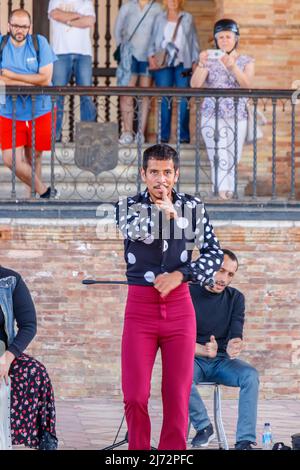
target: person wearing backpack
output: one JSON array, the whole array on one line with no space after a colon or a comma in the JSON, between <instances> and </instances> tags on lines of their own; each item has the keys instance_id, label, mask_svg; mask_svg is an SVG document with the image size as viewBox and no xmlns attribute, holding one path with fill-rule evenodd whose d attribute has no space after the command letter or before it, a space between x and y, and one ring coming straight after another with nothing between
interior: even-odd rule
<instances>
[{"instance_id":1,"label":"person wearing backpack","mask_svg":"<svg viewBox=\"0 0 300 470\"><path fill-rule=\"evenodd\" d=\"M16 161L15 170L16 176L30 188L32 183L32 138L33 116L35 121L35 170L34 190L44 199L50 198L51 188L46 186L41 179L41 164L42 152L51 149L52 104L50 96L40 95L35 96L34 110L31 96L17 96L15 107L13 103L13 97L6 94L4 103L0 102L0 142L4 163L8 168L13 169L13 120L16 120ZM25 9L16 9L10 13L8 27L8 35L0 37L0 54L1 81L3 85L26 86L47 86L51 84L53 65L56 58L46 38L40 35L33 35L29 34L31 26L31 16Z\"/></svg>"}]
</instances>

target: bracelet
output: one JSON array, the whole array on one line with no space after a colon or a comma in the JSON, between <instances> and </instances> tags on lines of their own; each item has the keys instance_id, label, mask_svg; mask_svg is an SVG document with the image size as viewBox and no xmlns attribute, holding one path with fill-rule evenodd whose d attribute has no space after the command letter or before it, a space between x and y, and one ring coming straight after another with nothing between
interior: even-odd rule
<instances>
[{"instance_id":1,"label":"bracelet","mask_svg":"<svg viewBox=\"0 0 300 470\"><path fill-rule=\"evenodd\" d=\"M198 62L197 66L202 69L205 68L207 68L203 63L199 62Z\"/></svg>"},{"instance_id":2,"label":"bracelet","mask_svg":"<svg viewBox=\"0 0 300 470\"><path fill-rule=\"evenodd\" d=\"M72 27L71 22L73 20L69 20L65 23L69 26Z\"/></svg>"}]
</instances>

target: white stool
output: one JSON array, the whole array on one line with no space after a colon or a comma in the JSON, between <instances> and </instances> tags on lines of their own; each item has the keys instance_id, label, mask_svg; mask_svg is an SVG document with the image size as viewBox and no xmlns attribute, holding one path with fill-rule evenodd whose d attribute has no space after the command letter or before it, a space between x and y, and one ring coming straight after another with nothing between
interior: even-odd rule
<instances>
[{"instance_id":1,"label":"white stool","mask_svg":"<svg viewBox=\"0 0 300 470\"><path fill-rule=\"evenodd\" d=\"M222 419L221 408L221 391L220 384L213 382L201 382L195 385L200 386L214 386L214 419L215 429L217 434L217 438L219 446L219 448L225 450L229 450L229 447L224 428ZM188 436L190 429L191 423L189 422Z\"/></svg>"}]
</instances>

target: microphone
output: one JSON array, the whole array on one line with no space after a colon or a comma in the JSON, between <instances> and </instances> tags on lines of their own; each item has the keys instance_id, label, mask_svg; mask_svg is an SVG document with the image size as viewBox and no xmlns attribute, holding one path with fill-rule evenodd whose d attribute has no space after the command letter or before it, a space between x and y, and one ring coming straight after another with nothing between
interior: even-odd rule
<instances>
[{"instance_id":1,"label":"microphone","mask_svg":"<svg viewBox=\"0 0 300 470\"><path fill-rule=\"evenodd\" d=\"M212 278L208 278L204 283L203 285L207 286L211 288L213 288L215 284L215 280Z\"/></svg>"},{"instance_id":2,"label":"microphone","mask_svg":"<svg viewBox=\"0 0 300 470\"><path fill-rule=\"evenodd\" d=\"M211 288L213 288L215 284L215 280L213 278L209 278L205 280L204 280L202 284L202 286L207 286ZM191 285L195 285L199 284L199 281L192 281L188 283Z\"/></svg>"}]
</instances>

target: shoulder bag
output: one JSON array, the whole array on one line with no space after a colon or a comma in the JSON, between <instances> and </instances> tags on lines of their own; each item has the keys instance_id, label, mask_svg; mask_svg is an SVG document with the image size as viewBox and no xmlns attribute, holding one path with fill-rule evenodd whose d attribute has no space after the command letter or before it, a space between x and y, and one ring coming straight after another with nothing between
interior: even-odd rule
<instances>
[{"instance_id":1,"label":"shoulder bag","mask_svg":"<svg viewBox=\"0 0 300 470\"><path fill-rule=\"evenodd\" d=\"M164 68L173 66L176 59L178 55L179 50L175 44L175 42L180 24L183 17L181 15L177 21L176 25L171 41L167 44L165 48L161 49L152 56L155 60L156 64L156 68L151 68L151 70L158 70Z\"/></svg>"}]
</instances>

